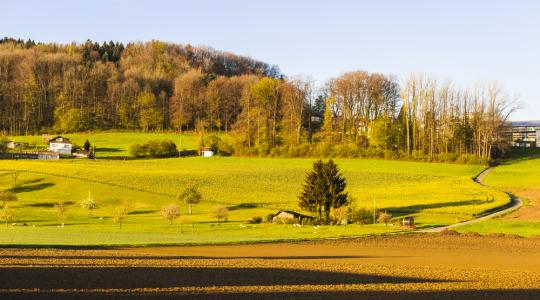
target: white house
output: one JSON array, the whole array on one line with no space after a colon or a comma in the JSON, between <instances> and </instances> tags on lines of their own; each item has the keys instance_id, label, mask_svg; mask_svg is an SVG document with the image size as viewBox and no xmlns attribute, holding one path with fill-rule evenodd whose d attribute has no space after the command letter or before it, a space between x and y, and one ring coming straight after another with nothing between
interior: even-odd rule
<instances>
[{"instance_id":1,"label":"white house","mask_svg":"<svg viewBox=\"0 0 540 300\"><path fill-rule=\"evenodd\" d=\"M60 154L71 155L72 151L72 144L70 140L70 139L62 137L63 136L58 136L54 138L49 140L49 150Z\"/></svg>"},{"instance_id":2,"label":"white house","mask_svg":"<svg viewBox=\"0 0 540 300\"><path fill-rule=\"evenodd\" d=\"M201 156L204 157L212 157L214 154L214 152L210 150L205 150L201 151Z\"/></svg>"}]
</instances>

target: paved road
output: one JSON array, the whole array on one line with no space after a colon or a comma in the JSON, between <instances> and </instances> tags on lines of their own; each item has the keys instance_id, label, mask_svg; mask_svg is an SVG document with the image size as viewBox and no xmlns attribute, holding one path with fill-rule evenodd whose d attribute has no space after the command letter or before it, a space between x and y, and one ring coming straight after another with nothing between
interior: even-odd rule
<instances>
[{"instance_id":1,"label":"paved road","mask_svg":"<svg viewBox=\"0 0 540 300\"><path fill-rule=\"evenodd\" d=\"M523 202L518 198L511 193L507 193L511 199L510 206L505 206L503 209L495 211L487 215L471 220L440 227L430 229L422 230L417 231L420 232L439 232L443 231L447 229L452 229L458 227L475 223L494 218L511 212L516 210L522 206ZM485 186L484 180L485 176L489 174L495 167L491 167L486 169L477 176L473 180L480 185Z\"/></svg>"}]
</instances>

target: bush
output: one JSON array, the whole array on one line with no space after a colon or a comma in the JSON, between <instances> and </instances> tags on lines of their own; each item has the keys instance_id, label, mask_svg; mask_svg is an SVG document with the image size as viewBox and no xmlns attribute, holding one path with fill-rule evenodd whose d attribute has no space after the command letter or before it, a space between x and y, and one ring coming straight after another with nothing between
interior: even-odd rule
<instances>
[{"instance_id":1,"label":"bush","mask_svg":"<svg viewBox=\"0 0 540 300\"><path fill-rule=\"evenodd\" d=\"M262 223L263 219L262 218L257 216L258 217L254 217L252 218L247 222L250 224L258 224Z\"/></svg>"},{"instance_id":2,"label":"bush","mask_svg":"<svg viewBox=\"0 0 540 300\"><path fill-rule=\"evenodd\" d=\"M373 211L368 209L362 208L358 209L352 213L351 219L351 223L362 224L372 224L373 222ZM378 211L374 212L377 213L377 212Z\"/></svg>"},{"instance_id":3,"label":"bush","mask_svg":"<svg viewBox=\"0 0 540 300\"><path fill-rule=\"evenodd\" d=\"M170 140L164 140L160 141L156 140L151 140L144 143L131 145L129 149L131 155L138 158L145 157L153 158L166 157L170 157L177 156L178 152L174 143Z\"/></svg>"},{"instance_id":4,"label":"bush","mask_svg":"<svg viewBox=\"0 0 540 300\"><path fill-rule=\"evenodd\" d=\"M271 213L266 216L266 221L270 223L273 222L273 219L275 215Z\"/></svg>"}]
</instances>

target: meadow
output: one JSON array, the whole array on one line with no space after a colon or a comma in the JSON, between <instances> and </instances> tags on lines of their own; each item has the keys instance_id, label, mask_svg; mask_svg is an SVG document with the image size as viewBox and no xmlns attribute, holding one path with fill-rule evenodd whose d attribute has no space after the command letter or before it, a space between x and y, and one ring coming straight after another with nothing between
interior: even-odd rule
<instances>
[{"instance_id":1,"label":"meadow","mask_svg":"<svg viewBox=\"0 0 540 300\"><path fill-rule=\"evenodd\" d=\"M101 158L129 156L129 147L134 144L144 142L150 140L161 140L168 139L172 141L176 144L178 150L192 150L197 148L197 137L192 134L166 133L154 133L116 132L86 132L82 133L75 133L67 135L75 145L82 147L87 139L89 140L92 145L96 147L96 157ZM43 149L47 147L44 136L32 135L26 136L17 136L12 138L18 142L26 142L30 144L32 148Z\"/></svg>"},{"instance_id":2,"label":"meadow","mask_svg":"<svg viewBox=\"0 0 540 300\"><path fill-rule=\"evenodd\" d=\"M0 244L103 245L136 244L140 245L161 244L195 244L323 238L375 234L405 231L398 224L350 225L346 229L342 226L311 226L295 227L291 225L245 224L254 216L264 217L283 209L299 210L296 196L300 193L305 174L311 167L315 159L216 157L210 158L187 157L183 158L129 160L81 160L35 161L28 160L0 161L0 188L9 188L12 183L11 171L21 171L16 190L19 200L8 205L16 212L15 226L8 227L0 226ZM418 228L428 228L467 220L508 203L509 199L504 193L474 183L472 178L483 170L484 166L358 159L336 159L348 182L348 191L356 206L391 211L397 224L402 216L415 215ZM171 225L159 213L164 205L174 202L179 191L193 183L199 185L205 200L194 206L194 215L186 215L186 205L182 205L182 216ZM130 212L122 229L111 222L116 206L125 201L129 204ZM54 205L61 201L67 203L67 219L65 228L59 228ZM217 225L212 213L216 207L227 207L229 211L228 222ZM90 192L100 208L91 212L81 209L79 204Z\"/></svg>"},{"instance_id":3,"label":"meadow","mask_svg":"<svg viewBox=\"0 0 540 300\"><path fill-rule=\"evenodd\" d=\"M478 223L473 225L460 227L458 231L475 231L483 234L496 233L515 234L528 237L535 235L540 235L540 160L538 151L529 151L526 153L518 152L513 158L496 167L493 171L486 176L484 180L487 185L512 193L524 201L524 206L517 211L503 217Z\"/></svg>"}]
</instances>

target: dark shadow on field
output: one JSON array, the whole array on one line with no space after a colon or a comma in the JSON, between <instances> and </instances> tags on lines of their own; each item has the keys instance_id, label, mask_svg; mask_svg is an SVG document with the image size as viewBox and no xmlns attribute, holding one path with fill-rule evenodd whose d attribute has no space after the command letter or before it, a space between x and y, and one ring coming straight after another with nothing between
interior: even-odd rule
<instances>
[{"instance_id":1,"label":"dark shadow on field","mask_svg":"<svg viewBox=\"0 0 540 300\"><path fill-rule=\"evenodd\" d=\"M382 300L395 300L399 299L408 300L458 300L462 299L473 300L505 300L509 299L532 300L537 300L540 293L540 289L530 289L526 290L514 289L499 290L495 289L446 291L396 291L392 292L382 291L343 291L344 287L339 290L320 292L284 292L266 293L262 292L258 293L225 293L219 294L215 293L209 294L202 293L192 294L186 293L162 292L156 291L148 293L135 292L131 293L108 293L107 291L93 292L88 292L80 291L77 293L49 293L37 292L26 294L5 294L6 297L12 299L33 299L37 296L41 299L102 299L106 298L123 299L129 298L138 299L213 299L218 300L225 299L229 300L258 299L319 299L323 300L334 299L356 300L359 299Z\"/></svg>"},{"instance_id":2,"label":"dark shadow on field","mask_svg":"<svg viewBox=\"0 0 540 300\"><path fill-rule=\"evenodd\" d=\"M236 256L232 257L226 256L87 256L89 255L81 256L76 255L72 256L54 256L32 255L0 255L0 259L58 259L67 260L71 259L82 260L105 259L114 260L195 260L203 260L207 259L212 260L220 259L233 260L255 259L268 260L308 260L313 259L317 260L328 259L328 260L335 259L360 259L383 258L401 258L412 257L410 256L370 256L348 255L318 255L296 256ZM14 265L12 262L8 265ZM25 264L17 264L21 266Z\"/></svg>"},{"instance_id":3,"label":"dark shadow on field","mask_svg":"<svg viewBox=\"0 0 540 300\"><path fill-rule=\"evenodd\" d=\"M43 208L51 208L56 207L54 206L58 204L55 202L43 202L39 203L36 203L21 205L21 207L26 207ZM63 203L65 204L63 205L72 205L76 203L72 201L67 201Z\"/></svg>"},{"instance_id":4,"label":"dark shadow on field","mask_svg":"<svg viewBox=\"0 0 540 300\"><path fill-rule=\"evenodd\" d=\"M259 203L242 203L240 204L227 207L228 210L231 211L243 209L251 209L269 207L267 206L278 204L283 204L281 203L270 203L263 202Z\"/></svg>"},{"instance_id":5,"label":"dark shadow on field","mask_svg":"<svg viewBox=\"0 0 540 300\"><path fill-rule=\"evenodd\" d=\"M159 210L138 210L134 211L128 212L128 215L136 215L145 214L154 213L158 211Z\"/></svg>"},{"instance_id":6,"label":"dark shadow on field","mask_svg":"<svg viewBox=\"0 0 540 300\"><path fill-rule=\"evenodd\" d=\"M79 289L148 288L197 287L238 286L311 285L373 284L418 283L428 283L445 282L440 280L410 277L390 276L340 272L276 268L267 268L195 267L107 267L99 268L77 267L13 267L15 268L1 267L2 280L0 280L0 289Z\"/></svg>"},{"instance_id":7,"label":"dark shadow on field","mask_svg":"<svg viewBox=\"0 0 540 300\"><path fill-rule=\"evenodd\" d=\"M95 151L97 153L104 152L115 153L119 152L123 152L124 150L120 148L96 148Z\"/></svg>"},{"instance_id":8,"label":"dark shadow on field","mask_svg":"<svg viewBox=\"0 0 540 300\"><path fill-rule=\"evenodd\" d=\"M19 185L16 187L11 189L12 192L16 193L20 193L31 192L45 189L51 187L55 185L54 183L37 183L35 184L29 184Z\"/></svg>"},{"instance_id":9,"label":"dark shadow on field","mask_svg":"<svg viewBox=\"0 0 540 300\"><path fill-rule=\"evenodd\" d=\"M472 205L477 205L481 204L485 202L485 200L464 200L466 201L443 202L439 203L425 204L414 205L401 207L389 207L384 209L387 210L397 217L410 214L422 212L423 210L443 208L446 207L452 207Z\"/></svg>"}]
</instances>

